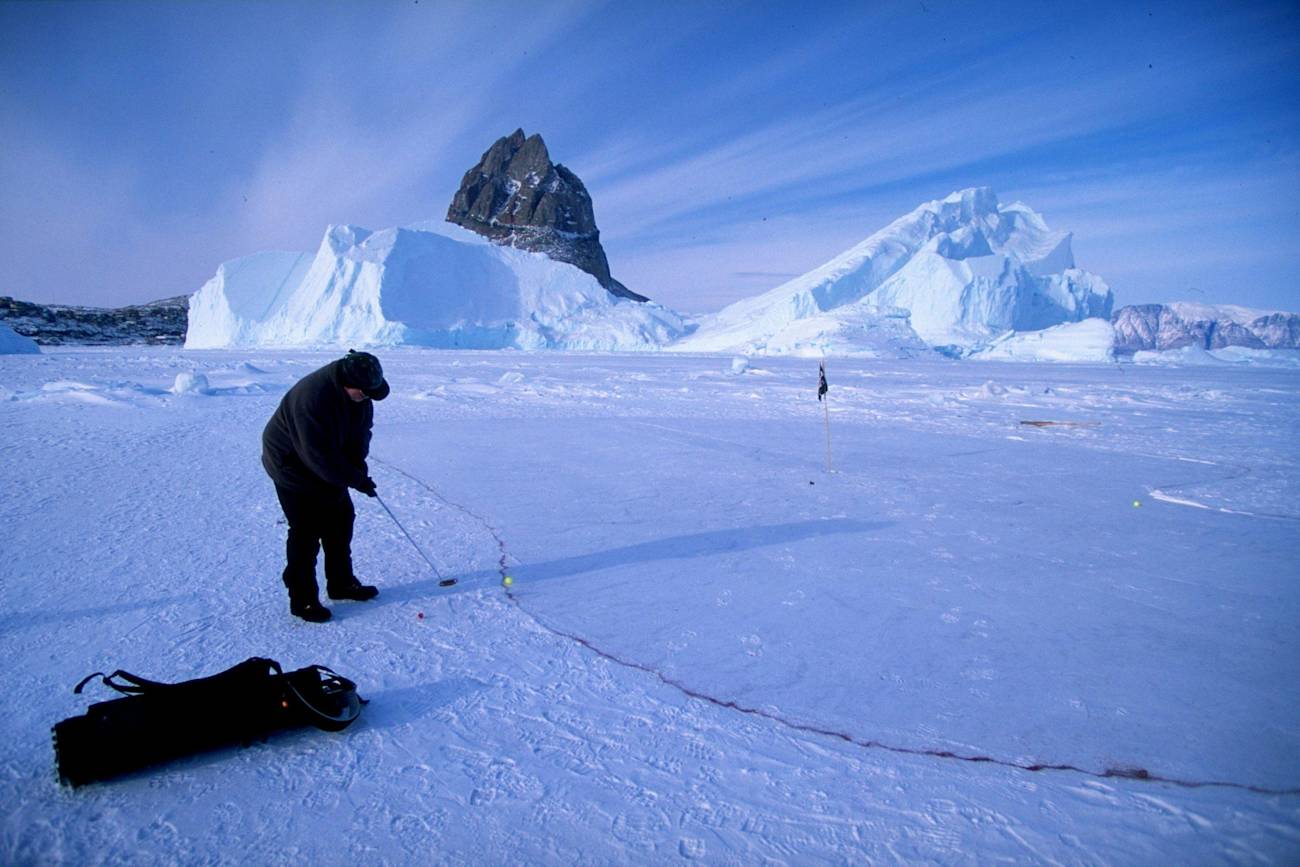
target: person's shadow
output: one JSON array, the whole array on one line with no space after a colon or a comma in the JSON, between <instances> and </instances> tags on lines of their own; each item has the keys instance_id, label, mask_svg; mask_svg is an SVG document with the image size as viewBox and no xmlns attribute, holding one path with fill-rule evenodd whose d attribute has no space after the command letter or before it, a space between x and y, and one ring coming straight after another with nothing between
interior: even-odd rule
<instances>
[{"instance_id":1,"label":"person's shadow","mask_svg":"<svg viewBox=\"0 0 1300 867\"><path fill-rule=\"evenodd\" d=\"M753 549L836 535L865 533L891 526L893 522L869 522L845 518L837 518L781 524L708 531L677 536L543 562L519 564L508 571L518 585L534 585L540 582L572 577L580 574L632 564L669 560L681 560ZM480 589L486 583L499 581L501 572L491 569L442 576L457 579L456 587L440 588L438 579L434 578L383 589L376 602L397 603L423 597L433 593L442 594Z\"/></svg>"}]
</instances>

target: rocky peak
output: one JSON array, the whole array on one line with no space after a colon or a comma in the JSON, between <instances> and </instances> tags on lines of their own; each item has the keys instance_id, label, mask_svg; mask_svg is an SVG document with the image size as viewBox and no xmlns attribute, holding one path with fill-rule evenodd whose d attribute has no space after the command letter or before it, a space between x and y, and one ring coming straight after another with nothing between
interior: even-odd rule
<instances>
[{"instance_id":1,"label":"rocky peak","mask_svg":"<svg viewBox=\"0 0 1300 867\"><path fill-rule=\"evenodd\" d=\"M600 241L591 199L581 180L563 165L553 164L541 135L526 136L519 128L512 135L498 139L464 177L447 213L447 220L489 238L492 242L546 254L555 260L571 264L592 275L613 295L640 301L648 299L628 289L611 276L607 258Z\"/></svg>"}]
</instances>

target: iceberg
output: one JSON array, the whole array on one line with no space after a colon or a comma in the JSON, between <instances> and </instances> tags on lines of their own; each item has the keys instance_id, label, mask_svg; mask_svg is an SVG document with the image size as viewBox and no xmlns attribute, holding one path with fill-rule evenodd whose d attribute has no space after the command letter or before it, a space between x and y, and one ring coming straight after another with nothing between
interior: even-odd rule
<instances>
[{"instance_id":1,"label":"iceberg","mask_svg":"<svg viewBox=\"0 0 1300 867\"><path fill-rule=\"evenodd\" d=\"M1021 332L1008 332L988 345L971 353L969 357L976 360L1077 362L1113 362L1115 357L1115 331L1108 321L1100 318L1090 318L1078 322L1066 323L1035 331Z\"/></svg>"},{"instance_id":2,"label":"iceberg","mask_svg":"<svg viewBox=\"0 0 1300 867\"><path fill-rule=\"evenodd\" d=\"M652 302L641 303L612 296L590 274L540 254L492 244L459 227L434 225L372 231L349 224L329 227L316 254L266 252L224 263L210 280L192 296L185 346L190 349L230 347L338 347L412 345L442 348L501 349L656 350L686 332L687 326L679 314Z\"/></svg>"},{"instance_id":3,"label":"iceberg","mask_svg":"<svg viewBox=\"0 0 1300 867\"><path fill-rule=\"evenodd\" d=\"M40 354L39 346L31 339L16 332L6 324L0 323L0 354Z\"/></svg>"},{"instance_id":4,"label":"iceberg","mask_svg":"<svg viewBox=\"0 0 1300 867\"><path fill-rule=\"evenodd\" d=\"M1103 279L1075 266L1070 233L1051 230L1039 215L1021 203L1001 205L991 188L969 188L921 206L820 267L763 294L737 302L701 320L698 330L678 343L674 349L779 354L809 349L801 334L809 329L841 337L856 332L869 336L861 351L879 354L887 349L875 341L891 329L899 340L888 347L897 354L909 354L917 344L948 348L954 354L963 354L1009 331L1034 331L1094 317L1110 318L1114 295ZM872 319L893 321L868 329L863 324Z\"/></svg>"}]
</instances>

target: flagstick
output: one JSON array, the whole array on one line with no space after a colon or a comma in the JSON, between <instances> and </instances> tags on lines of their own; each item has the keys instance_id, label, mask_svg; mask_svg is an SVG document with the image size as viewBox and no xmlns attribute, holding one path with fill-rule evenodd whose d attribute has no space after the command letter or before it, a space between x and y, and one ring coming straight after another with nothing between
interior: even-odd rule
<instances>
[{"instance_id":1,"label":"flagstick","mask_svg":"<svg viewBox=\"0 0 1300 867\"><path fill-rule=\"evenodd\" d=\"M827 449L827 473L833 473L831 458L831 446L829 426L829 410L828 405L825 408L826 447Z\"/></svg>"},{"instance_id":2,"label":"flagstick","mask_svg":"<svg viewBox=\"0 0 1300 867\"><path fill-rule=\"evenodd\" d=\"M829 392L823 398L825 425L826 447L827 473L833 473L832 464L831 442L829 426ZM821 365L824 377L824 360Z\"/></svg>"}]
</instances>

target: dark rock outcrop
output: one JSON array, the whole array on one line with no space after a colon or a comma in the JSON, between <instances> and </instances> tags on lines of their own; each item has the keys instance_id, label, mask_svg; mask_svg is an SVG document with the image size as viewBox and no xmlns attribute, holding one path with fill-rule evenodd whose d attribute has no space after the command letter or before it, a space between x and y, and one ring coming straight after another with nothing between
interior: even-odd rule
<instances>
[{"instance_id":1,"label":"dark rock outcrop","mask_svg":"<svg viewBox=\"0 0 1300 867\"><path fill-rule=\"evenodd\" d=\"M0 296L0 320L19 334L29 337L41 345L81 344L86 345L110 345L133 344L178 345L184 342L188 322L189 296L179 296L149 303L118 308L103 308L62 305L43 305Z\"/></svg>"},{"instance_id":2,"label":"dark rock outcrop","mask_svg":"<svg viewBox=\"0 0 1300 867\"><path fill-rule=\"evenodd\" d=\"M553 259L573 265L595 277L613 295L638 301L649 300L625 287L611 276L607 258L599 239L591 198L581 180L566 167L552 163L541 135L526 136L520 128L510 136L499 139L465 175L447 213L447 220L484 236L494 242L544 254Z\"/></svg>"},{"instance_id":3,"label":"dark rock outcrop","mask_svg":"<svg viewBox=\"0 0 1300 867\"><path fill-rule=\"evenodd\" d=\"M1250 325L1251 330L1263 343L1266 348L1300 348L1300 314L1290 313L1273 313L1256 318Z\"/></svg>"},{"instance_id":4,"label":"dark rock outcrop","mask_svg":"<svg viewBox=\"0 0 1300 867\"><path fill-rule=\"evenodd\" d=\"M1208 350L1234 346L1262 349L1300 349L1300 313L1267 313L1242 322L1242 310L1233 308L1233 313L1207 305L1174 303L1125 306L1117 311L1112 318L1116 336L1116 352L1126 354L1144 350L1164 351L1193 345Z\"/></svg>"}]
</instances>

